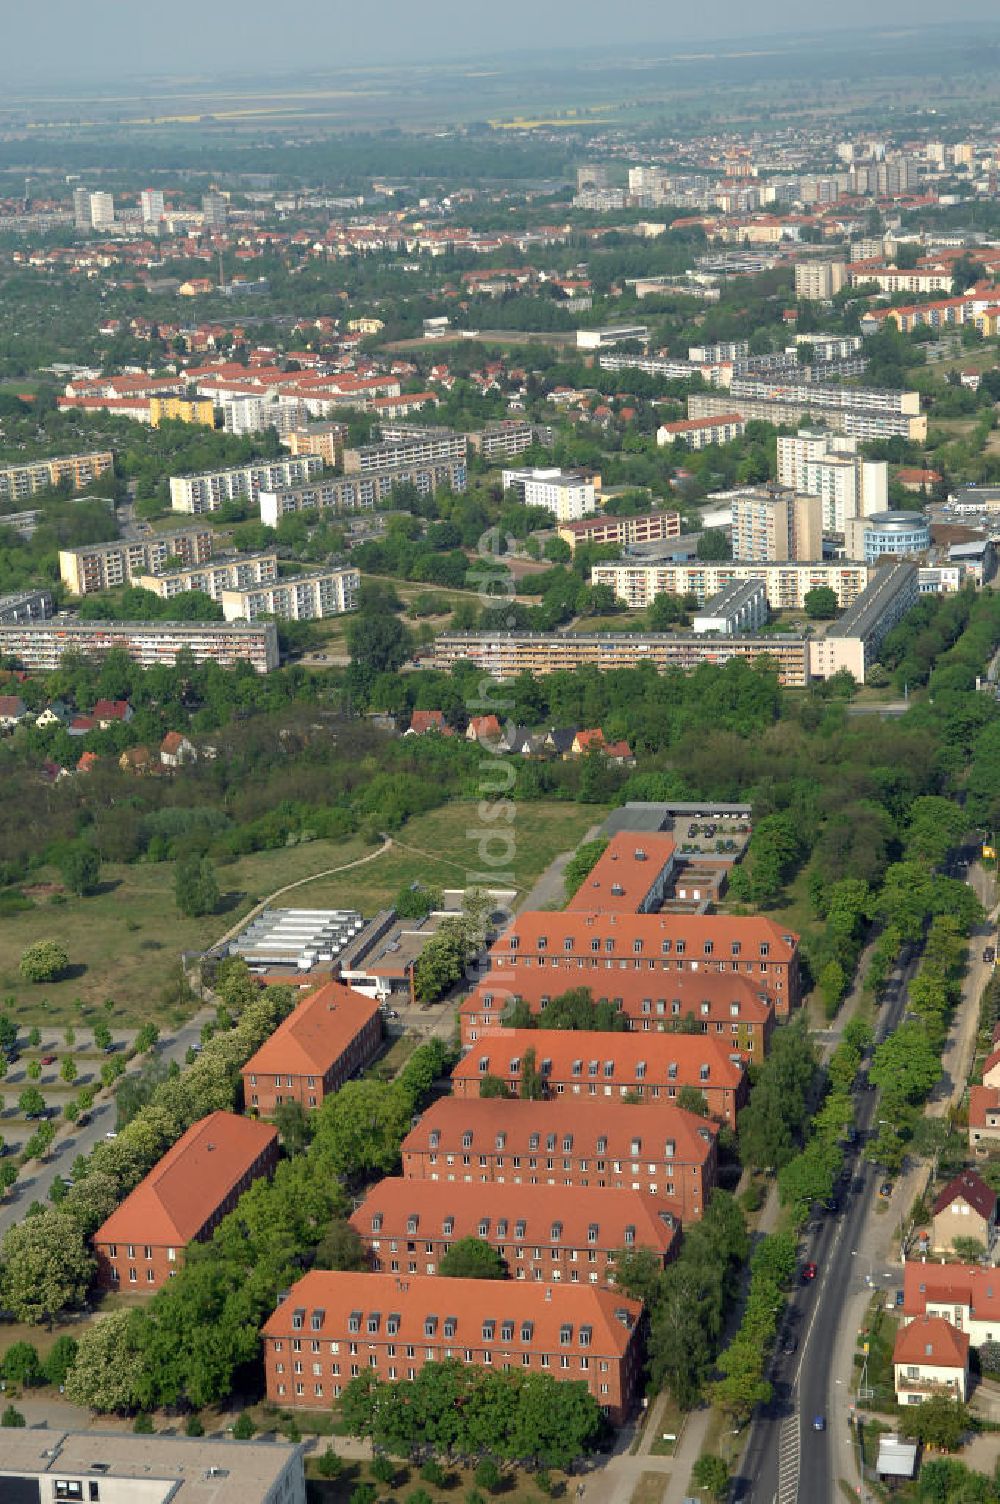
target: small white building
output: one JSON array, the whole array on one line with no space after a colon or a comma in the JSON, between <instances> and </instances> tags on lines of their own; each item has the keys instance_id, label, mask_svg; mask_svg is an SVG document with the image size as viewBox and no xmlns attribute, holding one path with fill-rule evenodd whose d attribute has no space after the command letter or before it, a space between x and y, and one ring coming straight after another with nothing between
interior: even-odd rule
<instances>
[{"instance_id":1,"label":"small white building","mask_svg":"<svg viewBox=\"0 0 1000 1504\"><path fill-rule=\"evenodd\" d=\"M544 508L552 513L557 523L566 523L580 520L596 511L596 490L594 480L584 475L553 468L541 469L502 470L502 483L505 491L511 490L526 506Z\"/></svg>"},{"instance_id":2,"label":"small white building","mask_svg":"<svg viewBox=\"0 0 1000 1504\"><path fill-rule=\"evenodd\" d=\"M713 633L728 636L755 632L767 622L768 606L765 580L757 578L733 581L706 603L692 618L692 629L697 634Z\"/></svg>"}]
</instances>

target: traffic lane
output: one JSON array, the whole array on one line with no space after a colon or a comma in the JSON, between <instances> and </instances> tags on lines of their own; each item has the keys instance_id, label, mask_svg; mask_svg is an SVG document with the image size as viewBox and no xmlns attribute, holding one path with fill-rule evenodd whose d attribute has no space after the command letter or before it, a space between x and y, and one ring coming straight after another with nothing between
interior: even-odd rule
<instances>
[{"instance_id":1,"label":"traffic lane","mask_svg":"<svg viewBox=\"0 0 1000 1504\"><path fill-rule=\"evenodd\" d=\"M852 1192L836 1236L829 1245L823 1284L817 1292L817 1301L804 1344L799 1373L799 1403L802 1425L802 1480L808 1483L808 1492L802 1495L813 1504L824 1504L833 1498L834 1470L830 1420L833 1409L831 1402L833 1382L830 1361L839 1324L851 1283L859 1274L855 1255L875 1190L875 1167L862 1162L856 1174L862 1188ZM824 1417L824 1429L818 1432L812 1428L816 1416Z\"/></svg>"}]
</instances>

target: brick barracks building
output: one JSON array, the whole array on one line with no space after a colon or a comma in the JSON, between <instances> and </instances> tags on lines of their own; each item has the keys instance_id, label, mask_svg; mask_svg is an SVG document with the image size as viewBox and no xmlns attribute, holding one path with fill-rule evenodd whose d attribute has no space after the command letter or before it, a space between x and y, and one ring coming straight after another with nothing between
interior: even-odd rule
<instances>
[{"instance_id":1,"label":"brick barracks building","mask_svg":"<svg viewBox=\"0 0 1000 1504\"><path fill-rule=\"evenodd\" d=\"M278 1137L276 1128L220 1110L194 1123L93 1235L100 1282L106 1289L159 1289L178 1269L187 1243L207 1240L254 1180L273 1171L278 1159Z\"/></svg>"},{"instance_id":2,"label":"brick barracks building","mask_svg":"<svg viewBox=\"0 0 1000 1504\"><path fill-rule=\"evenodd\" d=\"M612 971L618 980L629 973L644 974L651 988L655 976L662 986L668 978L683 973L742 975L749 978L772 999L777 1017L786 1018L800 1000L798 937L767 918L718 915L546 912L524 912L495 943L490 953L490 969L519 977L532 969L546 971L553 996L574 986L589 986L597 997L610 988Z\"/></svg>"},{"instance_id":3,"label":"brick barracks building","mask_svg":"<svg viewBox=\"0 0 1000 1504\"><path fill-rule=\"evenodd\" d=\"M643 1191L458 1182L388 1178L376 1185L349 1220L369 1250L374 1270L402 1274L436 1275L443 1255L460 1239L475 1238L489 1243L505 1262L510 1276L518 1280L611 1285L616 1252L640 1247L652 1250L664 1264L675 1254L680 1232L679 1204Z\"/></svg>"},{"instance_id":4,"label":"brick barracks building","mask_svg":"<svg viewBox=\"0 0 1000 1504\"><path fill-rule=\"evenodd\" d=\"M382 1022L378 1002L337 982L329 982L300 1002L242 1069L245 1107L263 1117L269 1117L282 1102L295 1101L308 1111L313 1109L374 1057L382 1037Z\"/></svg>"},{"instance_id":5,"label":"brick barracks building","mask_svg":"<svg viewBox=\"0 0 1000 1504\"><path fill-rule=\"evenodd\" d=\"M625 1017L628 1030L640 1033L675 1033L685 1021L695 1019L701 1034L722 1040L749 1064L760 1064L765 1058L774 1025L774 1010L767 996L751 978L740 973L680 972L667 975L629 972L607 974L587 984L595 1001L607 1000ZM515 973L492 973L459 1007L460 1036L463 1047L475 1045L485 1031L494 1031L516 998L526 1003L544 1028L545 1006L568 987L553 988L551 972L528 969Z\"/></svg>"},{"instance_id":6,"label":"brick barracks building","mask_svg":"<svg viewBox=\"0 0 1000 1504\"><path fill-rule=\"evenodd\" d=\"M717 1177L717 1124L691 1112L661 1102L640 1107L614 1101L602 1102L599 1114L589 1104L565 1097L541 1102L448 1097L431 1105L403 1141L401 1152L403 1175L408 1179L503 1186L629 1189L667 1200L668 1207L677 1206L682 1222L700 1220Z\"/></svg>"},{"instance_id":7,"label":"brick barracks building","mask_svg":"<svg viewBox=\"0 0 1000 1504\"><path fill-rule=\"evenodd\" d=\"M633 1409L642 1377L641 1304L609 1290L584 1285L538 1284L369 1273L312 1271L299 1279L262 1329L268 1400L285 1408L322 1409L338 1398L351 1378L370 1372L387 1381L413 1380L425 1363L451 1360L488 1367L546 1373L558 1380L583 1381L613 1423L622 1424Z\"/></svg>"},{"instance_id":8,"label":"brick barracks building","mask_svg":"<svg viewBox=\"0 0 1000 1504\"><path fill-rule=\"evenodd\" d=\"M526 1070L526 1056L532 1050L545 1097L564 1096L592 1103L635 1096L645 1102L675 1103L684 1086L701 1092L711 1117L735 1127L737 1111L745 1103L748 1087L744 1067L725 1042L714 1037L677 1034L652 1035L566 1030L501 1029L482 1037L454 1068L451 1079L454 1096L461 1099L478 1098L482 1079L490 1075L504 1082L512 1096L519 1095Z\"/></svg>"}]
</instances>

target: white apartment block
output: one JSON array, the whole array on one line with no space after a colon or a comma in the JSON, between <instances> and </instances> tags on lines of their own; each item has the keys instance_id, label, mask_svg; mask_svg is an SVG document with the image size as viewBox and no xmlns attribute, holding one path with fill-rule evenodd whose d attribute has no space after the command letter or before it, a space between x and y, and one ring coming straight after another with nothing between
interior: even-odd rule
<instances>
[{"instance_id":1,"label":"white apartment block","mask_svg":"<svg viewBox=\"0 0 1000 1504\"><path fill-rule=\"evenodd\" d=\"M809 561L822 559L822 523L821 500L818 496L800 495L789 489L771 486L752 489L734 496L731 506L732 534L732 552L734 560L763 562L788 560Z\"/></svg>"},{"instance_id":2,"label":"white apartment block","mask_svg":"<svg viewBox=\"0 0 1000 1504\"><path fill-rule=\"evenodd\" d=\"M779 435L777 440L778 482L803 493L820 497L823 504L823 532L844 534L848 520L886 510L888 506L888 467L886 463L866 460L857 455L857 440L852 437L802 429L795 435Z\"/></svg>"},{"instance_id":3,"label":"white apartment block","mask_svg":"<svg viewBox=\"0 0 1000 1504\"><path fill-rule=\"evenodd\" d=\"M215 662L226 669L247 661L257 673L265 673L279 666L279 654L276 629L274 622L94 622L58 615L47 621L12 625L0 624L0 655L13 658L28 671L54 671L67 653L99 656L113 650L123 651L143 668L174 664L180 651L189 650L196 663Z\"/></svg>"},{"instance_id":4,"label":"white apartment block","mask_svg":"<svg viewBox=\"0 0 1000 1504\"><path fill-rule=\"evenodd\" d=\"M920 394L916 391L824 384L803 379L792 380L782 377L775 379L744 374L734 377L730 390L733 398L761 399L782 402L799 402L810 408L824 411L846 409L883 414L895 413L915 415L920 413Z\"/></svg>"},{"instance_id":5,"label":"white apartment block","mask_svg":"<svg viewBox=\"0 0 1000 1504\"><path fill-rule=\"evenodd\" d=\"M828 678L842 670L850 672L858 683L865 683L867 670L875 659L886 636L919 600L919 579L917 566L910 562L899 562L871 570L870 583L840 619L831 624L823 636L811 638L809 642L809 670L813 677Z\"/></svg>"},{"instance_id":6,"label":"white apartment block","mask_svg":"<svg viewBox=\"0 0 1000 1504\"><path fill-rule=\"evenodd\" d=\"M467 465L461 460L346 476L326 477L304 484L262 489L259 496L261 521L275 527L283 516L298 512L330 510L338 513L373 509L389 500L394 487L403 483L412 484L420 495L430 495L446 487L457 493L465 490L467 479Z\"/></svg>"},{"instance_id":7,"label":"white apartment block","mask_svg":"<svg viewBox=\"0 0 1000 1504\"><path fill-rule=\"evenodd\" d=\"M162 191L153 189L146 189L141 191L140 202L142 220L144 224L157 223L163 220L165 211L164 196Z\"/></svg>"},{"instance_id":8,"label":"white apartment block","mask_svg":"<svg viewBox=\"0 0 1000 1504\"><path fill-rule=\"evenodd\" d=\"M451 462L465 463L467 456L467 438L465 434L457 434L446 429L430 429L409 431L401 427L397 440L355 449L345 449L343 453L344 474L374 474L389 470L400 470Z\"/></svg>"},{"instance_id":9,"label":"white apartment block","mask_svg":"<svg viewBox=\"0 0 1000 1504\"><path fill-rule=\"evenodd\" d=\"M114 459L112 451L108 450L43 459L0 468L0 501L18 500L67 481L76 489L83 489L113 468Z\"/></svg>"},{"instance_id":10,"label":"white apartment block","mask_svg":"<svg viewBox=\"0 0 1000 1504\"><path fill-rule=\"evenodd\" d=\"M244 589L227 589L222 591L221 600L226 621L253 621L262 616L274 616L284 620L308 620L343 614L356 608L360 586L360 571L352 568L335 568L283 579Z\"/></svg>"},{"instance_id":11,"label":"white apartment block","mask_svg":"<svg viewBox=\"0 0 1000 1504\"><path fill-rule=\"evenodd\" d=\"M688 395L687 404L690 419L723 422L737 411L741 423L758 420L778 426L796 426L803 422L821 418L831 431L856 437L863 442L899 436L915 443L925 443L927 435L927 419L926 414L875 410L864 408L824 407L822 402L790 396L753 397L699 392ZM811 389L814 394L822 390L818 385ZM859 389L845 388L846 393Z\"/></svg>"},{"instance_id":12,"label":"white apartment block","mask_svg":"<svg viewBox=\"0 0 1000 1504\"><path fill-rule=\"evenodd\" d=\"M160 534L151 534L137 540L122 539L61 550L59 554L60 578L70 593L79 596L116 589L144 575L158 575L171 561L178 560L188 567L202 564L212 556L215 541L211 529L191 528Z\"/></svg>"},{"instance_id":13,"label":"white apartment block","mask_svg":"<svg viewBox=\"0 0 1000 1504\"><path fill-rule=\"evenodd\" d=\"M216 511L226 502L245 498L256 499L261 491L304 483L323 473L323 461L319 456L306 455L212 472L170 477L171 506L174 511L194 514Z\"/></svg>"},{"instance_id":14,"label":"white apartment block","mask_svg":"<svg viewBox=\"0 0 1000 1504\"><path fill-rule=\"evenodd\" d=\"M849 606L866 587L872 572L865 563L855 561L815 562L748 563L731 561L699 562L677 564L608 562L593 566L590 583L610 586L618 599L631 609L646 609L659 594L694 597L701 605L734 583L755 579L763 580L768 603L772 610L804 610L805 596L813 588L828 587L835 591L840 609Z\"/></svg>"},{"instance_id":15,"label":"white apartment block","mask_svg":"<svg viewBox=\"0 0 1000 1504\"><path fill-rule=\"evenodd\" d=\"M841 261L816 261L797 262L794 267L795 295L799 301L829 301L846 283L846 264Z\"/></svg>"},{"instance_id":16,"label":"white apartment block","mask_svg":"<svg viewBox=\"0 0 1000 1504\"><path fill-rule=\"evenodd\" d=\"M596 510L595 488L592 480L580 475L564 472L558 469L506 470L502 470L502 484L504 491L512 491L526 506L544 508L551 512L557 524L580 520Z\"/></svg>"},{"instance_id":17,"label":"white apartment block","mask_svg":"<svg viewBox=\"0 0 1000 1504\"><path fill-rule=\"evenodd\" d=\"M298 429L307 421L307 409L299 399L280 395L275 397L247 395L231 396L220 403L223 431L237 435L260 432L268 428L274 428L281 437Z\"/></svg>"},{"instance_id":18,"label":"white apartment block","mask_svg":"<svg viewBox=\"0 0 1000 1504\"><path fill-rule=\"evenodd\" d=\"M135 584L150 591L163 599L170 599L190 591L202 591L216 601L221 601L224 591L246 589L278 580L277 554L272 551L254 555L246 555L209 561L196 567L169 571L159 574L142 574L132 579Z\"/></svg>"},{"instance_id":19,"label":"white apartment block","mask_svg":"<svg viewBox=\"0 0 1000 1504\"><path fill-rule=\"evenodd\" d=\"M718 399L719 407L717 411L696 412L692 404L693 398L688 398L689 417L685 420L679 420L661 425L657 432L657 442L660 447L679 441L692 450L699 450L710 445L728 443L741 436L745 432L746 420L743 414L732 411L728 398Z\"/></svg>"},{"instance_id":20,"label":"white apartment block","mask_svg":"<svg viewBox=\"0 0 1000 1504\"><path fill-rule=\"evenodd\" d=\"M100 191L90 193L90 214L92 226L97 229L113 226L115 219L114 197L111 193Z\"/></svg>"},{"instance_id":21,"label":"white apartment block","mask_svg":"<svg viewBox=\"0 0 1000 1504\"><path fill-rule=\"evenodd\" d=\"M609 326L586 329L576 329L576 344L579 349L599 350L608 348L623 342L633 341L645 344L649 341L649 327L641 324Z\"/></svg>"}]
</instances>

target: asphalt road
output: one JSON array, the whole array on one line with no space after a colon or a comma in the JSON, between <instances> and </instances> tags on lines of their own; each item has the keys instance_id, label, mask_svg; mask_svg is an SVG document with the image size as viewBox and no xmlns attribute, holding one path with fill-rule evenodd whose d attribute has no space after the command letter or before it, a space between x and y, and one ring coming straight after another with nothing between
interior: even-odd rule
<instances>
[{"instance_id":1,"label":"asphalt road","mask_svg":"<svg viewBox=\"0 0 1000 1504\"><path fill-rule=\"evenodd\" d=\"M115 1128L116 1110L113 1094L101 1094L92 1109L87 1127L60 1126L48 1158L43 1162L35 1161L30 1170L23 1173L14 1187L0 1204L0 1234L22 1219L33 1201L47 1202L50 1188L55 1179L69 1174L71 1165L78 1155L87 1154ZM182 1066L188 1047L199 1043L202 1024L215 1015L212 1009L202 1009L176 1033L162 1040L153 1051L154 1056L169 1064L175 1060ZM128 1068L130 1072L140 1070L148 1057L143 1057Z\"/></svg>"},{"instance_id":2,"label":"asphalt road","mask_svg":"<svg viewBox=\"0 0 1000 1504\"><path fill-rule=\"evenodd\" d=\"M774 1397L756 1413L740 1473L731 1498L751 1504L795 1504L799 1497L811 1504L834 1504L839 1497L829 1426L832 1353L849 1289L867 1274L852 1257L860 1245L862 1230L876 1198L882 1172L863 1158L864 1141L877 1122L879 1092L862 1087L856 1094L855 1123L859 1139L844 1158L851 1175L839 1187L840 1212L821 1216L807 1235L804 1259L818 1264L816 1281L798 1286L790 1298L771 1373ZM901 957L876 1020L876 1037L879 1042L901 1022L906 1005L907 989L919 963L920 950L910 947ZM791 1355L780 1352L787 1333L795 1339L796 1349ZM827 1428L817 1432L812 1421L823 1415Z\"/></svg>"}]
</instances>

